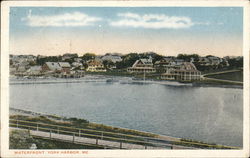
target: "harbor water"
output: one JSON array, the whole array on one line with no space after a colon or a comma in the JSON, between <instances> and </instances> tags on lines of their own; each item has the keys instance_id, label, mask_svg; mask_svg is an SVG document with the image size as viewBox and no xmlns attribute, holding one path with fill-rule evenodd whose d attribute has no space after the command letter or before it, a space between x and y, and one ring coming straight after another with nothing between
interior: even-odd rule
<instances>
[{"instance_id":1,"label":"harbor water","mask_svg":"<svg viewBox=\"0 0 250 158\"><path fill-rule=\"evenodd\" d=\"M206 87L201 87L170 82L166 84L163 82L133 82L130 78L122 77L117 77L113 80L108 80L104 77L87 77L83 79L75 81L68 79L53 80L51 79L44 79L40 81L26 80L18 80L10 81L10 107L26 110L69 117L77 117L86 119L92 122L126 128L144 131L181 138L192 139L203 142L242 147L243 135L243 90L238 88Z\"/></svg>"}]
</instances>

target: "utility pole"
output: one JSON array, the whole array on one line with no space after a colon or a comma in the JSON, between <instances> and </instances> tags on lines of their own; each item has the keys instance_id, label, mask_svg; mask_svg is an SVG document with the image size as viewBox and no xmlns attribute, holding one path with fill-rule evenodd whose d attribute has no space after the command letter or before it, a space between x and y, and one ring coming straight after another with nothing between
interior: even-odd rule
<instances>
[{"instance_id":1,"label":"utility pole","mask_svg":"<svg viewBox=\"0 0 250 158\"><path fill-rule=\"evenodd\" d=\"M70 41L70 48L69 53L71 53L72 45L71 39Z\"/></svg>"},{"instance_id":2,"label":"utility pole","mask_svg":"<svg viewBox=\"0 0 250 158\"><path fill-rule=\"evenodd\" d=\"M145 81L145 68L144 70L144 83Z\"/></svg>"}]
</instances>

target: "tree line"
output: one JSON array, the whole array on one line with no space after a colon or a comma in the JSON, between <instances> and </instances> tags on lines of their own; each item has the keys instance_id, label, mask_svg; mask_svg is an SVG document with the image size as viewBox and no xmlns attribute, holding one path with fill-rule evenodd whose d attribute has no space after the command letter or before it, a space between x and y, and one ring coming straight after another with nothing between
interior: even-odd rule
<instances>
[{"instance_id":1,"label":"tree line","mask_svg":"<svg viewBox=\"0 0 250 158\"><path fill-rule=\"evenodd\" d=\"M103 61L105 68L108 68L114 66L118 69L125 69L132 66L135 62L137 60L143 58L148 58L146 59L152 58L152 62L154 63L159 60L164 59L162 58L166 57L153 52L146 52L144 53L131 53L121 56L122 60L122 61L114 63L111 61L105 60L107 61ZM199 58L202 57L197 54L179 54L175 57L171 58L181 59L186 62L188 62L192 61L197 68L198 70L203 71L217 69L221 69L226 67L226 62L224 59L220 64L216 65L212 66L213 65L207 66L201 65L199 62ZM66 62L68 62L71 64L73 63L75 58L81 58L82 60L83 66L87 67L87 62L91 60L94 60L97 56L96 54L92 53L87 53L79 57L77 54L72 54L71 58L63 60ZM36 62L37 65L42 65L46 62L61 62L63 58L64 57L60 55L58 56L51 56L39 57L38 55ZM228 58L227 61L229 65L228 68L236 68L243 67L243 57L238 57L240 58ZM213 55L207 55L209 56L204 56L206 57L210 57Z\"/></svg>"}]
</instances>

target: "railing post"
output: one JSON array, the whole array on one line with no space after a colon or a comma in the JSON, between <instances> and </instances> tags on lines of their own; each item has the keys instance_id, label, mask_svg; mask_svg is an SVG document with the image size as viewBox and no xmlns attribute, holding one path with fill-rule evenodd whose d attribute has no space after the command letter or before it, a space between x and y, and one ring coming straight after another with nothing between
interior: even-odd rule
<instances>
[{"instance_id":1,"label":"railing post","mask_svg":"<svg viewBox=\"0 0 250 158\"><path fill-rule=\"evenodd\" d=\"M96 145L98 145L98 139L96 137Z\"/></svg>"},{"instance_id":2,"label":"railing post","mask_svg":"<svg viewBox=\"0 0 250 158\"><path fill-rule=\"evenodd\" d=\"M81 130L79 130L79 137L81 137Z\"/></svg>"},{"instance_id":3,"label":"railing post","mask_svg":"<svg viewBox=\"0 0 250 158\"><path fill-rule=\"evenodd\" d=\"M150 142L148 141L150 140L146 138L146 143ZM147 149L147 145L145 143L145 149ZM144 140L145 140L145 139L144 138Z\"/></svg>"},{"instance_id":4,"label":"railing post","mask_svg":"<svg viewBox=\"0 0 250 158\"><path fill-rule=\"evenodd\" d=\"M37 132L39 130L38 123L37 125Z\"/></svg>"},{"instance_id":5,"label":"railing post","mask_svg":"<svg viewBox=\"0 0 250 158\"><path fill-rule=\"evenodd\" d=\"M75 133L73 133L73 144L75 140Z\"/></svg>"},{"instance_id":6,"label":"railing post","mask_svg":"<svg viewBox=\"0 0 250 158\"><path fill-rule=\"evenodd\" d=\"M50 138L51 140L51 135L52 131L50 129Z\"/></svg>"},{"instance_id":7,"label":"railing post","mask_svg":"<svg viewBox=\"0 0 250 158\"><path fill-rule=\"evenodd\" d=\"M120 142L120 149L122 149L122 142Z\"/></svg>"}]
</instances>

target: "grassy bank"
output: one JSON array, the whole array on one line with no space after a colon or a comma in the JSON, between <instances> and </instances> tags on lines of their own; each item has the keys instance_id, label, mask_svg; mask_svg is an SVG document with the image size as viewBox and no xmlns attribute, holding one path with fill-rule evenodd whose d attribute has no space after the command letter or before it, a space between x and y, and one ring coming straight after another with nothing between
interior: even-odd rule
<instances>
[{"instance_id":1,"label":"grassy bank","mask_svg":"<svg viewBox=\"0 0 250 158\"><path fill-rule=\"evenodd\" d=\"M243 86L243 84L241 83L235 83L223 81L208 79L204 79L206 80L202 80L193 82L193 85L196 86L206 86L204 87L208 86L223 87L228 88L226 87L231 88L242 88Z\"/></svg>"},{"instance_id":2,"label":"grassy bank","mask_svg":"<svg viewBox=\"0 0 250 158\"><path fill-rule=\"evenodd\" d=\"M227 71L233 71L231 70L226 70L224 74L224 71L220 71L210 72L208 73L219 73L217 74L207 74L207 75L202 72L202 75L203 73L205 78L204 80L194 81L178 81L176 82L185 83L192 83L196 86L221 86L230 87L230 85L233 89L236 86L242 86L242 83L235 83L238 82L243 82L243 70L240 70L236 72L226 72ZM126 72L112 72L108 71L110 72L88 72L85 74L94 75L115 76L132 77L136 79L143 80L144 78L147 80L162 81L162 79L160 79L160 74L158 73L151 73L147 74L147 72L144 77L144 74L142 73L133 73L133 74ZM231 81L237 81L235 82L229 82Z\"/></svg>"},{"instance_id":3,"label":"grassy bank","mask_svg":"<svg viewBox=\"0 0 250 158\"><path fill-rule=\"evenodd\" d=\"M105 147L99 145L81 144L77 144L70 142L65 142L57 140L52 140L39 137L31 136L30 136L28 131L26 130L11 130L10 135L10 141L9 139L10 144L9 145L10 149L28 149L33 145L31 144L36 144L37 149L104 149Z\"/></svg>"},{"instance_id":4,"label":"grassy bank","mask_svg":"<svg viewBox=\"0 0 250 158\"><path fill-rule=\"evenodd\" d=\"M243 72L242 70L240 71L232 72L228 72L217 74L205 75L205 77L211 78L224 80L235 81L243 82Z\"/></svg>"},{"instance_id":5,"label":"grassy bank","mask_svg":"<svg viewBox=\"0 0 250 158\"><path fill-rule=\"evenodd\" d=\"M195 147L203 149L240 149L236 147L226 146L224 145L210 144L200 141L198 141L190 139L180 139L180 142L176 142L174 143L178 145L183 144L181 145L185 144L186 146Z\"/></svg>"},{"instance_id":6,"label":"grassy bank","mask_svg":"<svg viewBox=\"0 0 250 158\"><path fill-rule=\"evenodd\" d=\"M154 134L135 130L119 128L100 124L92 123L84 119L60 117L61 116L42 114L24 110L16 109L16 113L11 112L10 119L11 127L16 127L16 120L24 120L18 122L18 126L23 128L25 130L15 130L11 131L10 138L11 143L10 144L11 149L28 149L32 143L35 143L39 149L99 149L103 149L103 146L89 145L80 144L70 145L75 143L69 142L62 142L58 140L52 140L39 137L30 136L27 132L27 129L32 130L37 130L39 124L39 130L46 131L45 128L50 129L46 132L53 130L57 133L60 127L60 134L68 135L70 133L64 133L64 128L68 131L73 132L78 136L79 129L83 130L81 134L85 137L97 139L100 139L100 131L103 131L102 135L105 140L113 140L108 138L111 137L117 139L117 140L124 139L123 142L135 143L136 144L154 146L151 142L148 142L148 139L158 139L163 136L158 135ZM159 142L166 141L171 144L186 147L200 148L209 149L234 149L234 147L230 147L191 140L176 138L166 136L163 140L159 140ZM35 126L32 125L32 122L35 122ZM26 145L20 145L24 143ZM10 109L13 111L13 108ZM70 134L72 137L72 133Z\"/></svg>"},{"instance_id":7,"label":"grassy bank","mask_svg":"<svg viewBox=\"0 0 250 158\"><path fill-rule=\"evenodd\" d=\"M68 135L72 135L72 133L75 133L77 137L79 132L83 136L89 138L98 139L102 139L114 141L114 140L131 143L143 145L150 145L150 143L144 142L146 138L153 138L157 136L157 135L150 133L143 132L134 130L126 129L103 125L101 124L91 123L87 120L75 118L70 118L60 117L52 115L31 116L23 115L10 115L10 127L21 127L22 129L35 130L39 129L39 131L50 132L54 132L56 133L60 131L60 134ZM98 145L97 149L100 147ZM60 149L60 144L59 147Z\"/></svg>"},{"instance_id":8,"label":"grassy bank","mask_svg":"<svg viewBox=\"0 0 250 158\"><path fill-rule=\"evenodd\" d=\"M106 132L110 132L114 133L138 136L149 137L156 137L157 135L149 133L139 131L135 130L125 129L109 126L101 124L91 123L88 121L84 119L75 118L71 118L59 117L54 115L38 116L34 116L16 115L12 115L11 114L10 119L17 120L29 121L31 122L44 123L38 126L42 128L47 128L49 127L53 129L54 128L46 124L55 125L57 126L71 128L71 132L78 132L78 129L82 129L91 130L89 133L92 133L93 133L93 130ZM28 123L23 123L23 125L31 125ZM100 134L100 132L96 132L96 134ZM85 133L88 133L88 132L89 131L85 131ZM118 138L121 136L117 136ZM56 127L55 130L57 129Z\"/></svg>"}]
</instances>

